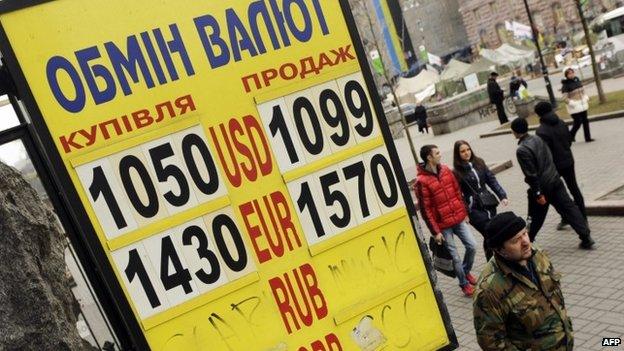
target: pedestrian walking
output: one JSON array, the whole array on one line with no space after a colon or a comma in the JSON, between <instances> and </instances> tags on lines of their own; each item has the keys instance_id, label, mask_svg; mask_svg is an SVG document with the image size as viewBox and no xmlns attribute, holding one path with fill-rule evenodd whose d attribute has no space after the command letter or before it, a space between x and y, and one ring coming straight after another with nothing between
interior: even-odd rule
<instances>
[{"instance_id":1,"label":"pedestrian walking","mask_svg":"<svg viewBox=\"0 0 624 351\"><path fill-rule=\"evenodd\" d=\"M528 213L531 220L529 231L529 237L533 242L545 219L549 208L549 203L552 204L565 221L571 225L578 235L581 241L579 247L583 249L592 249L594 245L587 222L579 209L569 196L553 161L552 155L546 143L539 136L528 135L528 122L522 118L517 118L511 124L511 128L515 137L519 140L516 153L518 162L525 176L525 181L529 186L528 193Z\"/></svg>"},{"instance_id":2,"label":"pedestrian walking","mask_svg":"<svg viewBox=\"0 0 624 351\"><path fill-rule=\"evenodd\" d=\"M428 116L427 113L426 107L421 104L423 103L418 103L415 109L414 113L416 122L420 133L429 133L427 121Z\"/></svg>"},{"instance_id":3,"label":"pedestrian walking","mask_svg":"<svg viewBox=\"0 0 624 351\"><path fill-rule=\"evenodd\" d=\"M562 81L562 86L561 91L567 106L567 109L573 120L573 125L570 131L572 137L572 141L575 141L576 134L582 124L583 128L584 136L586 142L590 142L595 141L591 137L589 122L588 117L589 99L579 78L575 76L575 71L571 67L564 70L564 78Z\"/></svg>"},{"instance_id":4,"label":"pedestrian walking","mask_svg":"<svg viewBox=\"0 0 624 351\"><path fill-rule=\"evenodd\" d=\"M539 102L535 108L535 112L540 118L540 125L535 133L546 142L551 152L556 169L563 179L576 204L584 218L587 218L585 207L584 199L577 182L575 172L575 164L573 155L571 149L571 135L566 125L557 115L553 110L552 105L548 102ZM561 231L567 224L563 218L556 228Z\"/></svg>"},{"instance_id":5,"label":"pedestrian walking","mask_svg":"<svg viewBox=\"0 0 624 351\"><path fill-rule=\"evenodd\" d=\"M504 212L493 218L487 226L488 244L495 250L494 258L487 263L478 281L473 302L474 324L478 342L483 350L531 350L554 351L572 351L574 342L572 324L567 312L561 287L561 274L556 271L546 253L532 246L526 227L526 222L511 212Z\"/></svg>"},{"instance_id":6,"label":"pedestrian walking","mask_svg":"<svg viewBox=\"0 0 624 351\"><path fill-rule=\"evenodd\" d=\"M497 180L495 176L490 170L482 159L475 154L468 142L460 140L454 143L453 162L454 172L462 190L463 197L468 210L469 222L484 238L483 246L487 261L492 257L492 253L491 249L487 247L486 242L485 227L496 214L499 201L506 207L509 202L506 193ZM488 186L494 193L490 192L487 188Z\"/></svg>"},{"instance_id":7,"label":"pedestrian walking","mask_svg":"<svg viewBox=\"0 0 624 351\"><path fill-rule=\"evenodd\" d=\"M471 272L476 251L476 242L466 222L467 214L460 187L452 171L446 166L441 163L441 153L436 145L426 145L421 148L420 153L421 159L425 161L418 165L418 173L416 185L416 194L418 198L423 218L433 237L438 245L446 245L453 258L453 266L461 288L465 296L472 296L474 290L473 286L476 282L476 277ZM465 252L463 260L461 259L454 239L456 237L465 245Z\"/></svg>"},{"instance_id":8,"label":"pedestrian walking","mask_svg":"<svg viewBox=\"0 0 624 351\"><path fill-rule=\"evenodd\" d=\"M495 72L491 72L487 84L487 89L489 97L491 103L495 105L500 123L501 124L508 123L508 118L505 112L504 105L503 106L504 98L504 92L499 85L496 80L499 74Z\"/></svg>"}]
</instances>

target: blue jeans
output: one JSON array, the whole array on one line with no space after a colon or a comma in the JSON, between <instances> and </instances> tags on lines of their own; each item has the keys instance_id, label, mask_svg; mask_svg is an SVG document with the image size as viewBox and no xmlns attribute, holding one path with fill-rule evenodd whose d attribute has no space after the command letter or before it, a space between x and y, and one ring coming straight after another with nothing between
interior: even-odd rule
<instances>
[{"instance_id":1,"label":"blue jeans","mask_svg":"<svg viewBox=\"0 0 624 351\"><path fill-rule=\"evenodd\" d=\"M453 227L442 230L442 233L446 243L447 247L453 258L454 269L459 281L461 288L469 284L466 275L471 271L474 261L476 250L476 242L468 226L465 222L461 222ZM462 263L454 238L454 235L458 237L465 247L465 255Z\"/></svg>"}]
</instances>

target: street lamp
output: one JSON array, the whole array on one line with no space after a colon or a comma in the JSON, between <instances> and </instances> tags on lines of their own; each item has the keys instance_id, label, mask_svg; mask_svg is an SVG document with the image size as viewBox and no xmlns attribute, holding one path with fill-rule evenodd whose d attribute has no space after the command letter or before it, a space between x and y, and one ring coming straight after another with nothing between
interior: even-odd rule
<instances>
[{"instance_id":1,"label":"street lamp","mask_svg":"<svg viewBox=\"0 0 624 351\"><path fill-rule=\"evenodd\" d=\"M548 73L548 70L545 64L544 59L542 54L538 36L537 29L533 21L533 19L527 0L524 0L525 9L526 9L532 32L533 40L536 46L538 53L543 77L545 81L546 87L549 97L551 105L555 108L557 104L552 87Z\"/></svg>"}]
</instances>

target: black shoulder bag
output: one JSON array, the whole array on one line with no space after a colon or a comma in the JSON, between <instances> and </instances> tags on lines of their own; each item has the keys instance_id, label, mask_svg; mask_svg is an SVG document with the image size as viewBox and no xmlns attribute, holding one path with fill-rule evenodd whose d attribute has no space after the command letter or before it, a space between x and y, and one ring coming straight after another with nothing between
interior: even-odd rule
<instances>
[{"instance_id":1,"label":"black shoulder bag","mask_svg":"<svg viewBox=\"0 0 624 351\"><path fill-rule=\"evenodd\" d=\"M432 253L432 259L434 267L437 271L443 274L452 278L455 278L456 276L453 263L453 258L448 248L444 242L440 245L436 243L433 237L430 237L429 247Z\"/></svg>"},{"instance_id":2,"label":"black shoulder bag","mask_svg":"<svg viewBox=\"0 0 624 351\"><path fill-rule=\"evenodd\" d=\"M482 207L498 207L499 201L495 195L485 188L480 188L479 191L475 190L469 183L469 182L462 178L462 180L471 190L476 196L478 200Z\"/></svg>"}]
</instances>

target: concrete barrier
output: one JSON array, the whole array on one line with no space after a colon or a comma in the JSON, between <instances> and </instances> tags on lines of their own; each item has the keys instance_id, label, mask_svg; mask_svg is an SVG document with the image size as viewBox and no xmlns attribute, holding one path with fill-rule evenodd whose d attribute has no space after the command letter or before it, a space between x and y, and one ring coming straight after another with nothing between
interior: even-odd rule
<instances>
[{"instance_id":1,"label":"concrete barrier","mask_svg":"<svg viewBox=\"0 0 624 351\"><path fill-rule=\"evenodd\" d=\"M615 111L607 113L592 115L588 117L590 122L593 122L618 118L624 117L624 110L618 110L620 111ZM509 129L498 130L480 135L480 138L485 138L498 136L511 134L513 132ZM539 124L529 125L529 131L535 131L539 126ZM574 121L570 120L563 120L568 125L572 125Z\"/></svg>"}]
</instances>

